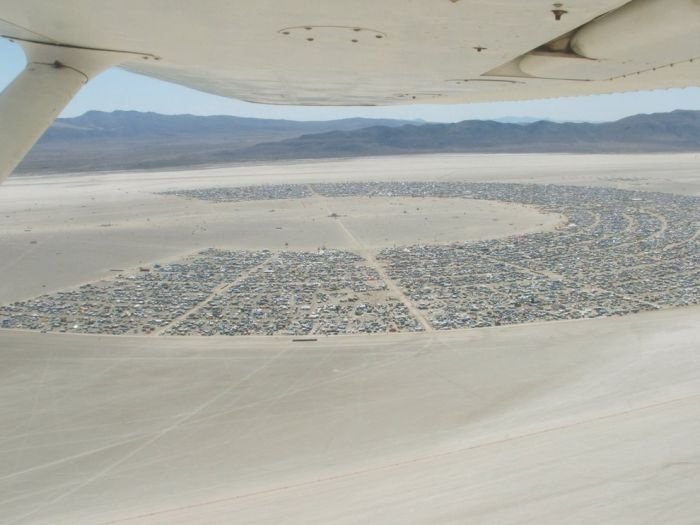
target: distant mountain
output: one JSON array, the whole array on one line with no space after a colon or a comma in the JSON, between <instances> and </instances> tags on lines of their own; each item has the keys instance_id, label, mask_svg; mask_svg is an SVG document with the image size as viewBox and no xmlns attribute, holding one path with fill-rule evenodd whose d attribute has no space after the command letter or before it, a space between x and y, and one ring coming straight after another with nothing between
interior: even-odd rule
<instances>
[{"instance_id":1,"label":"distant mountain","mask_svg":"<svg viewBox=\"0 0 700 525\"><path fill-rule=\"evenodd\" d=\"M700 151L700 111L679 111L668 113L638 115L607 123L559 123L540 121L528 124L501 123L492 121L468 121L452 124L405 125L396 128L374 127L348 132L336 131L299 137L272 143L257 144L236 153L230 160L312 158L443 152L508 153L558 152L581 153L628 153Z\"/></svg>"},{"instance_id":2,"label":"distant mountain","mask_svg":"<svg viewBox=\"0 0 700 525\"><path fill-rule=\"evenodd\" d=\"M492 119L490 119L496 122L504 123L523 124L530 124L535 122L544 121L558 123L585 123L591 121L577 120L576 121L570 120L564 120L545 118L536 117L520 116L506 116Z\"/></svg>"},{"instance_id":3,"label":"distant mountain","mask_svg":"<svg viewBox=\"0 0 700 525\"><path fill-rule=\"evenodd\" d=\"M356 118L327 121L299 121L247 118L228 116L167 115L130 111L118 111L110 112L90 111L78 117L57 119L15 171L22 172L109 171L202 165L217 162L223 150L228 155L261 142L277 141L302 135L333 131L346 131L375 126L401 126L409 123L420 125L420 121Z\"/></svg>"},{"instance_id":4,"label":"distant mountain","mask_svg":"<svg viewBox=\"0 0 700 525\"><path fill-rule=\"evenodd\" d=\"M670 113L644 114L604 123L582 123L539 121L528 123L509 123L475 120L449 124L430 124L417 121L350 119L322 122L253 119L223 116L205 117L186 115L173 116L133 112L89 112L77 118L58 120L19 167L18 171L33 172L122 170L152 169L240 162L448 152L493 153L533 153L537 152L600 153L682 152L700 151L700 111L679 110Z\"/></svg>"},{"instance_id":5,"label":"distant mountain","mask_svg":"<svg viewBox=\"0 0 700 525\"><path fill-rule=\"evenodd\" d=\"M276 119L265 119L221 116L168 115L130 111L115 111L110 113L97 111L90 111L78 117L57 119L40 140L41 144L74 139L95 141L103 139L150 140L166 141L174 138L192 140L199 140L206 137L208 141L213 137L221 141L258 136L272 137L280 134L284 136L326 132L333 130L347 131L373 126L396 126L417 122L402 120L355 118L327 121L296 121Z\"/></svg>"},{"instance_id":6,"label":"distant mountain","mask_svg":"<svg viewBox=\"0 0 700 525\"><path fill-rule=\"evenodd\" d=\"M535 122L546 120L551 121L550 119L547 119L535 117L528 117L510 116L498 117L500 118L490 119L496 122L504 123L521 124L529 124Z\"/></svg>"}]
</instances>

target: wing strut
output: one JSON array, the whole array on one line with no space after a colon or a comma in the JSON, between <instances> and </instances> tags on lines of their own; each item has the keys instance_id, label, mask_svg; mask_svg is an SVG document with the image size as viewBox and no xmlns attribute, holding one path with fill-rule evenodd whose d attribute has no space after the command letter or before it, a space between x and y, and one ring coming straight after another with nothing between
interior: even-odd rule
<instances>
[{"instance_id":1,"label":"wing strut","mask_svg":"<svg viewBox=\"0 0 700 525\"><path fill-rule=\"evenodd\" d=\"M135 58L148 59L152 56L116 51L89 49L51 43L44 43L13 39L21 45L27 58L27 66L0 95L0 183L4 180L21 161L34 144L85 83L105 69Z\"/></svg>"}]
</instances>

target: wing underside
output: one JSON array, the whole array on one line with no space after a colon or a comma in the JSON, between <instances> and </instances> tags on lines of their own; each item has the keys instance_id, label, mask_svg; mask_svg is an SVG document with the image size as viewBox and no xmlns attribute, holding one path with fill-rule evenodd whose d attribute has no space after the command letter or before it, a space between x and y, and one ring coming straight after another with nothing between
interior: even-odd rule
<instances>
[{"instance_id":1,"label":"wing underside","mask_svg":"<svg viewBox=\"0 0 700 525\"><path fill-rule=\"evenodd\" d=\"M153 1L66 0L48 3L43 0L0 0L0 34L20 44L27 55L27 70L0 96L0 118L5 121L23 120L17 129L0 130L0 178L10 172L84 82L106 68L116 67L218 95L257 103L303 105L384 105L422 103L454 103L520 100L700 85L700 42L695 31L700 21L700 0L572 0L553 3L549 0L361 0L351 2L299 0L280 2L237 0L209 0L197 3L183 0Z\"/></svg>"},{"instance_id":2,"label":"wing underside","mask_svg":"<svg viewBox=\"0 0 700 525\"><path fill-rule=\"evenodd\" d=\"M51 3L41 0L3 1L1 32L6 36L106 50L125 51L135 54L121 66L131 71L224 96L260 103L316 105L372 105L512 100L699 85L700 40L695 32L700 20L700 3L696 0L580 0L558 3L547 0L441 0L423 1L393 0L358 0L354 2L295 0L284 2L263 2L212 0L196 3L180 0L165 2L67 0Z\"/></svg>"}]
</instances>

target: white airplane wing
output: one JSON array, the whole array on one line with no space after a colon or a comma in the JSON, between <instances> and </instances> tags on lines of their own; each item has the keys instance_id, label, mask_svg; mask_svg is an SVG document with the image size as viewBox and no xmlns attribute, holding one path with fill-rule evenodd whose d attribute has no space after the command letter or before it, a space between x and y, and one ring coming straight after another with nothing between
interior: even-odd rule
<instances>
[{"instance_id":1,"label":"white airplane wing","mask_svg":"<svg viewBox=\"0 0 700 525\"><path fill-rule=\"evenodd\" d=\"M453 103L518 100L700 85L700 39L696 38L700 15L699 0L571 0L553 3L549 0L355 0L351 3L334 0L287 0L281 3L239 0L166 1L46 0L0 0L0 34L22 46L27 56L27 67L0 97L0 121L14 123L0 130L0 181L16 165L84 83L108 67L116 67L223 96L259 103L306 105L382 105L416 103Z\"/></svg>"}]
</instances>

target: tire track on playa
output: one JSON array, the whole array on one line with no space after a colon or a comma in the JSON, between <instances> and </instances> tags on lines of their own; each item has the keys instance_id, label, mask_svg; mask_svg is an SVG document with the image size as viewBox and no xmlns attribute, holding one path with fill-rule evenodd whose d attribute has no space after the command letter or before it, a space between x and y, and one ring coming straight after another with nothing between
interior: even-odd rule
<instances>
[{"instance_id":1,"label":"tire track on playa","mask_svg":"<svg viewBox=\"0 0 700 525\"><path fill-rule=\"evenodd\" d=\"M386 367L395 366L414 354L410 353L399 352L395 355L390 353L391 358L379 363L373 363L369 365L363 364L352 368L341 374L335 375L329 378L320 380L310 384L303 384L297 387L290 387L283 392L259 401L252 401L242 405L207 413L196 419L189 421L188 424L199 423L226 415L267 405L301 393L306 392L322 387L328 386L352 377L355 377L369 369L376 370ZM435 347L435 341L431 338L420 347L419 351L429 351ZM386 351L381 354L387 355ZM438 344L445 344L438 341Z\"/></svg>"},{"instance_id":2,"label":"tire track on playa","mask_svg":"<svg viewBox=\"0 0 700 525\"><path fill-rule=\"evenodd\" d=\"M363 257L368 265L378 273L390 292L396 295L409 312L420 324L424 331L435 331L430 323L411 300L400 288L397 284L387 273L384 268L377 260L372 249L370 249L356 236L352 232L342 220L342 217L337 216L334 220L346 236L352 243L357 254ZM317 200L330 217L332 212L327 204L328 199L320 195L309 185L308 187L313 199Z\"/></svg>"},{"instance_id":3,"label":"tire track on playa","mask_svg":"<svg viewBox=\"0 0 700 525\"><path fill-rule=\"evenodd\" d=\"M0 269L4 274L8 270L14 267L19 265L35 248L30 245L23 250L14 257L0 265Z\"/></svg>"},{"instance_id":4,"label":"tire track on playa","mask_svg":"<svg viewBox=\"0 0 700 525\"><path fill-rule=\"evenodd\" d=\"M218 504L234 502L266 496L357 477L371 473L399 469L406 466L422 463L428 463L445 458L472 451L565 430L659 408L694 399L700 398L700 392L688 396L660 401L623 410L613 411L574 421L542 428L519 434L441 452L409 458L404 460L365 468L279 486L193 504L150 512L100 523L100 525L110 525L151 518L168 514L196 509Z\"/></svg>"},{"instance_id":5,"label":"tire track on playa","mask_svg":"<svg viewBox=\"0 0 700 525\"><path fill-rule=\"evenodd\" d=\"M210 418L211 414L201 415L206 409L233 391L243 392L252 378L270 367L295 348L292 346L287 346L272 356L260 365L195 408L183 414L164 428L147 433L138 433L122 441L42 465L27 470L31 471L50 467L95 454L101 451L134 443L135 447L82 482L70 484L64 491L36 506L31 510L6 523L23 523L25 519L53 504L57 503L78 492L85 487L100 479L125 463L134 456L176 429L195 423L199 423ZM385 361L378 363L363 363L341 374L305 385L292 385L283 392L265 400L239 405L229 410L218 411L212 415L216 418L223 413L236 411L276 402L289 396L348 378L364 372L370 368L374 370L385 367L391 367L415 355L413 352L404 352L401 343L392 343L389 348L399 348L398 352L391 354ZM418 351L435 348L431 339ZM330 358L331 352L325 357Z\"/></svg>"},{"instance_id":6,"label":"tire track on playa","mask_svg":"<svg viewBox=\"0 0 700 525\"><path fill-rule=\"evenodd\" d=\"M274 363L284 354L290 351L289 346L281 350L239 380L229 385L192 410L187 412L170 424L155 432L147 439L119 458L93 474L79 484L36 506L31 510L7 522L8 524L20 523L47 507L63 500L105 476L116 468L120 466L140 452L159 440L169 433L183 425L220 399L240 387L260 372L264 370Z\"/></svg>"}]
</instances>

